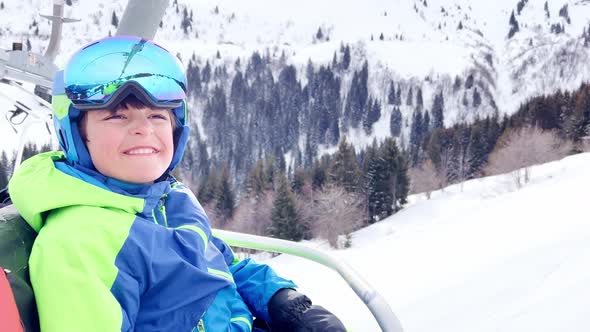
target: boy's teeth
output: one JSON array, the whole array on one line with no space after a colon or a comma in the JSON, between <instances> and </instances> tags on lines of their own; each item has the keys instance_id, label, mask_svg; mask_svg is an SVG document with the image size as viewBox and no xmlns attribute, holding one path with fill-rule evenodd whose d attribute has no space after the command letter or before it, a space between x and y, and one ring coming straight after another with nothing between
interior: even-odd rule
<instances>
[{"instance_id":1,"label":"boy's teeth","mask_svg":"<svg viewBox=\"0 0 590 332\"><path fill-rule=\"evenodd\" d=\"M137 149L126 152L129 154L149 154L157 152L153 149L146 148L144 149Z\"/></svg>"}]
</instances>

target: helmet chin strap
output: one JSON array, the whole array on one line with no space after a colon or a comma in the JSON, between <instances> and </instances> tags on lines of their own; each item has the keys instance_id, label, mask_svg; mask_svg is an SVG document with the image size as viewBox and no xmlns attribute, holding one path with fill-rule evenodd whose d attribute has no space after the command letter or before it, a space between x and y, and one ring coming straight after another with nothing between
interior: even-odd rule
<instances>
[{"instance_id":1,"label":"helmet chin strap","mask_svg":"<svg viewBox=\"0 0 590 332\"><path fill-rule=\"evenodd\" d=\"M80 122L76 121L71 123L71 130L74 146L76 150L78 156L78 160L74 162L88 169L95 170L95 168L90 155L84 142L79 132L78 123Z\"/></svg>"}]
</instances>

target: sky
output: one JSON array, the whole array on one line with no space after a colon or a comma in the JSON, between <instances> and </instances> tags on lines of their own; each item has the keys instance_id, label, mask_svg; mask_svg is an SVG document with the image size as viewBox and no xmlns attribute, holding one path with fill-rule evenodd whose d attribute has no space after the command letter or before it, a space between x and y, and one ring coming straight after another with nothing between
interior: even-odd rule
<instances>
[{"instance_id":1,"label":"sky","mask_svg":"<svg viewBox=\"0 0 590 332\"><path fill-rule=\"evenodd\" d=\"M547 332L586 331L590 325L590 221L587 215L587 185L590 181L590 152L532 168L532 181L518 190L510 174L472 180L434 192L430 201L422 194L410 196L408 205L397 214L354 233L351 248L340 250L330 249L326 242L319 239L303 243L309 246L326 251L337 259L348 264L363 276L387 301L406 332L458 331L471 332L520 332L524 331ZM336 272L314 262L291 256L282 255L271 259L257 258L276 269L281 275L291 279L317 304L323 305L342 319L347 327L355 331L381 331L370 312Z\"/></svg>"}]
</instances>

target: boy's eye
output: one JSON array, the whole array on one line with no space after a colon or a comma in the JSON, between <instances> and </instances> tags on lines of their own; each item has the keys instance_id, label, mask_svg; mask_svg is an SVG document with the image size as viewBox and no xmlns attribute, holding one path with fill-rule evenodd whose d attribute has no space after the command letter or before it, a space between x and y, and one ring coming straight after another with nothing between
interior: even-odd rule
<instances>
[{"instance_id":1,"label":"boy's eye","mask_svg":"<svg viewBox=\"0 0 590 332\"><path fill-rule=\"evenodd\" d=\"M168 116L165 114L152 114L151 117L152 118L167 120L168 120Z\"/></svg>"},{"instance_id":2,"label":"boy's eye","mask_svg":"<svg viewBox=\"0 0 590 332\"><path fill-rule=\"evenodd\" d=\"M105 120L118 119L124 119L124 116L120 114L113 114L105 118Z\"/></svg>"}]
</instances>

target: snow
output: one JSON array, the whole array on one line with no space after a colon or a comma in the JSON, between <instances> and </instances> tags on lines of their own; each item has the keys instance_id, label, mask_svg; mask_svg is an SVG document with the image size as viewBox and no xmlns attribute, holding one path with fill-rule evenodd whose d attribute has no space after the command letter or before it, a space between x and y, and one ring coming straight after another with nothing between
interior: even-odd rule
<instances>
[{"instance_id":1,"label":"snow","mask_svg":"<svg viewBox=\"0 0 590 332\"><path fill-rule=\"evenodd\" d=\"M321 239L305 243L310 246L322 249L353 267L386 299L407 332L454 331L583 331L590 325L590 224L585 212L587 201L587 185L590 181L590 152L532 168L532 182L517 191L509 174L474 180L435 192L429 201L422 194L411 196L407 207L389 218L354 233L352 248L333 251ZM295 281L312 300L334 312L354 331L379 331L379 327L369 311L337 273L318 264L294 257L283 255L266 261L281 274Z\"/></svg>"}]
</instances>

